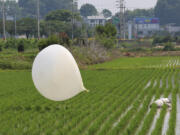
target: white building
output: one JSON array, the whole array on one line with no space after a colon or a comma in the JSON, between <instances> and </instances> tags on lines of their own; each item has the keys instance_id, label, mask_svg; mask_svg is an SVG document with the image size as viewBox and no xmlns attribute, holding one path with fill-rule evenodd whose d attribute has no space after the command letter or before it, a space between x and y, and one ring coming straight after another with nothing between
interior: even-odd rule
<instances>
[{"instance_id":1,"label":"white building","mask_svg":"<svg viewBox=\"0 0 180 135\"><path fill-rule=\"evenodd\" d=\"M152 34L160 30L160 28L159 19L157 18L136 18L134 19L134 23L135 37L137 38L141 38L146 37L154 35Z\"/></svg>"},{"instance_id":2,"label":"white building","mask_svg":"<svg viewBox=\"0 0 180 135\"><path fill-rule=\"evenodd\" d=\"M166 24L165 30L169 32L169 33L173 33L180 32L180 26L176 26L173 24L168 24L167 26Z\"/></svg>"},{"instance_id":3,"label":"white building","mask_svg":"<svg viewBox=\"0 0 180 135\"><path fill-rule=\"evenodd\" d=\"M102 15L98 15L96 16L88 16L86 22L90 25L88 26L95 27L99 25L103 25L103 27L106 23L106 18Z\"/></svg>"}]
</instances>

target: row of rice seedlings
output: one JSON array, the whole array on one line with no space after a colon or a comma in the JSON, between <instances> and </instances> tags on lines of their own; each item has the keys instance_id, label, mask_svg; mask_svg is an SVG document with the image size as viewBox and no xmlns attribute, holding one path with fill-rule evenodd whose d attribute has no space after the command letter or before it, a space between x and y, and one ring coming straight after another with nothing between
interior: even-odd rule
<instances>
[{"instance_id":1,"label":"row of rice seedlings","mask_svg":"<svg viewBox=\"0 0 180 135\"><path fill-rule=\"evenodd\" d=\"M176 109L177 107L177 111L176 115L177 113L176 127L176 135L180 134L180 127L179 129L180 125L180 71L178 68L177 72L178 70L177 77L178 75L177 82L179 85L178 86L177 99L177 106Z\"/></svg>"},{"instance_id":2,"label":"row of rice seedlings","mask_svg":"<svg viewBox=\"0 0 180 135\"><path fill-rule=\"evenodd\" d=\"M154 85L159 79L155 79L154 82L153 87L151 89L151 93L149 93L149 94L145 101L144 102L142 109L137 113L136 112L135 116L128 127L123 134L135 134L137 129L141 126L142 122L141 122L145 115L148 115L146 114L150 111L149 107L152 102L152 99L154 94L153 90L154 92L156 88L157 90L158 85L160 84L157 84L157 87L154 89ZM157 77L159 78L159 76Z\"/></svg>"},{"instance_id":3,"label":"row of rice seedlings","mask_svg":"<svg viewBox=\"0 0 180 135\"><path fill-rule=\"evenodd\" d=\"M76 108L80 108L85 106L85 107L89 106L90 103L91 105L95 103L99 100L101 101L104 96L103 94L102 96L102 88L104 93L108 93L109 91L109 89L107 88L113 89L114 87L114 85L120 84L127 80L127 78L123 72L118 73L118 74L122 74L122 80L118 80L118 76L117 75L116 76L117 72L112 71L110 72L108 71L104 72L103 70L102 74L103 72L102 76L101 74L94 75L97 76L96 78L98 78L99 75L100 77L101 75L100 80L94 79L92 79L94 80L90 82L92 83L93 81L93 85L89 86L88 89L90 89L90 93L82 94L82 97L79 97L79 95L76 99L79 101L70 100L68 103L69 104L70 104L74 103L72 107ZM91 103L87 102L87 104L80 104L82 103L82 99L84 101L91 101ZM113 83L106 83L110 81L113 81ZM94 99L94 96L96 96L95 100L91 100ZM78 105L77 107L77 102L78 103L81 103L79 104ZM97 88L97 83L98 85L98 91ZM125 73L127 74L126 70ZM67 106L67 102L66 104Z\"/></svg>"},{"instance_id":4,"label":"row of rice seedlings","mask_svg":"<svg viewBox=\"0 0 180 135\"><path fill-rule=\"evenodd\" d=\"M121 108L121 103L120 105L118 101L117 104L119 104L119 106L114 109L110 110L109 112L107 111L103 114L105 115L101 115L98 119L95 119L97 120L93 123L92 124L89 128L86 133L89 134L95 134L98 130L99 129L100 129L102 124L110 118L113 114L114 113L118 110L120 110L120 106ZM121 110L125 110L124 111L127 109L127 105L126 108L123 109L123 107ZM126 98L125 99L126 101Z\"/></svg>"},{"instance_id":5,"label":"row of rice seedlings","mask_svg":"<svg viewBox=\"0 0 180 135\"><path fill-rule=\"evenodd\" d=\"M145 73L148 80L143 81L142 81L140 85L139 84L138 82L135 83L136 89L134 90L133 88L133 91L135 91L137 92L133 95L129 97L128 96L127 104L121 104L121 106L117 109L119 110L114 111L104 123L103 121L103 124L99 130L97 134L100 135L100 134L104 135L102 134L107 134L110 129L113 128L114 123L116 123L116 122L129 107L126 106L131 106L131 104L132 104L134 100L138 100L139 98L140 95L137 93L141 92L141 90L147 82L151 77L152 76L148 76L151 75L153 74L149 74L149 75L147 73L145 70L146 73ZM133 97L135 97L136 95L136 98ZM138 94L139 96L137 96Z\"/></svg>"},{"instance_id":6,"label":"row of rice seedlings","mask_svg":"<svg viewBox=\"0 0 180 135\"><path fill-rule=\"evenodd\" d=\"M112 99L111 96L113 96L114 94L112 90L111 91L109 94L108 93L106 94L106 93L103 93L103 94L101 93L101 95L103 95L103 97L101 98L102 101L101 102L96 102L95 106L96 106L96 109L99 109L100 110L100 109L99 107L102 103L107 102L107 99ZM118 84L118 86L122 84L122 86L125 84L125 82L128 83L129 81L127 80L124 81L124 82L121 83L119 84ZM93 109L92 111L95 110L94 106L92 106L93 107L92 109ZM117 91L117 88L114 88L115 91ZM85 116L86 119L88 117L88 115ZM89 111L89 109L85 109ZM76 123L76 127L78 123ZM117 84L114 84L114 85L117 85ZM107 96L104 96L104 95L107 95ZM116 79L117 81L118 79ZM105 99L104 97L106 97ZM130 81L131 81L131 78ZM101 103L101 102L103 102ZM81 122L79 121L79 122ZM103 98L104 98L104 99ZM91 113L92 114L92 113Z\"/></svg>"},{"instance_id":7,"label":"row of rice seedlings","mask_svg":"<svg viewBox=\"0 0 180 135\"><path fill-rule=\"evenodd\" d=\"M171 109L168 108L165 118L162 130L162 135L165 135L166 134L169 127L169 121L172 107ZM177 72L176 71L172 73L172 84L171 89L172 87L171 94L169 96L170 99L172 99L172 93L175 89L176 86L175 86L177 82L178 82L176 78L177 76ZM166 94L165 96L167 97Z\"/></svg>"},{"instance_id":8,"label":"row of rice seedlings","mask_svg":"<svg viewBox=\"0 0 180 135\"><path fill-rule=\"evenodd\" d=\"M24 118L28 118L26 117L22 117L28 115L28 113L29 111L25 112L23 112L23 115L17 115L20 117L24 119ZM39 115L38 112L37 112L33 110L33 114L35 114L36 116ZM61 114L63 110L61 108L61 113L59 114ZM43 104L39 105L42 106L42 105ZM31 110L30 113L32 113ZM37 102L36 101L36 103L37 103ZM46 104L47 106L47 103ZM36 115L36 114L37 114L38 115ZM24 125L24 124L23 123L23 125ZM45 125L45 124L44 123L44 125Z\"/></svg>"},{"instance_id":9,"label":"row of rice seedlings","mask_svg":"<svg viewBox=\"0 0 180 135\"><path fill-rule=\"evenodd\" d=\"M163 106L163 110L162 108L159 118L157 120L156 125L152 133L150 134L153 135L160 135L162 131L162 128L164 120L166 114L167 106Z\"/></svg>"},{"instance_id":10,"label":"row of rice seedlings","mask_svg":"<svg viewBox=\"0 0 180 135\"><path fill-rule=\"evenodd\" d=\"M167 107L168 106L164 105L162 110L161 111L159 118L157 120L155 127L152 132L151 135L160 135L162 133L162 129L165 118L165 116L167 111ZM169 87L170 85L169 89L164 92L164 97L168 97L168 96L170 93L172 88L172 84L170 80L169 82L168 80L169 84ZM172 80L171 79L173 75L172 72L170 75L169 73L168 79L169 79Z\"/></svg>"},{"instance_id":11,"label":"row of rice seedlings","mask_svg":"<svg viewBox=\"0 0 180 135\"><path fill-rule=\"evenodd\" d=\"M63 122L63 126L61 126L61 131L66 130L68 133L69 131L69 130L84 118L86 118L91 112L89 110L89 106L93 106L94 109L98 109L99 105L99 104L96 103L100 103L99 102L100 99L102 103L104 101L102 100L107 100L108 97L104 96L103 94L107 94L108 93L108 89L104 88L106 87L111 88L115 87L112 85L113 83L104 83L106 84L101 86L104 86L100 88L104 89L104 93L102 94L102 91L100 94L100 91L94 92L90 92L91 96L91 98L86 101L85 100L81 101L80 105L84 106L83 107L79 106L78 108L78 106L74 106L70 107L69 111L71 111L67 114L66 115L66 120L63 120L66 122ZM125 79L124 76L122 77L124 78L123 81L116 81L118 80L116 75L113 72L113 74L114 77L109 78L112 80L116 80L114 82L114 85L116 85L120 83L120 84L126 82L127 80L127 76ZM85 102L87 103L85 107L83 102ZM97 97L93 99L92 100L92 96ZM113 92L115 90L112 90L112 94ZM74 110L72 112L72 109L76 109ZM76 104L78 103L74 103L72 104ZM96 105L92 105L94 104L98 104ZM88 103L92 102L91 103L91 104ZM73 112L72 114L70 113ZM104 71L103 73L105 73ZM102 78L101 80L103 80ZM109 96L111 96L110 94ZM110 85L107 85L108 84ZM78 110L80 111L77 111ZM82 115L79 115L80 114Z\"/></svg>"},{"instance_id":12,"label":"row of rice seedlings","mask_svg":"<svg viewBox=\"0 0 180 135\"><path fill-rule=\"evenodd\" d=\"M109 78L108 80L106 79L106 80L107 81L102 83L104 84L99 84L100 83L95 80L96 81L94 81L96 85L96 86L94 86L91 88L90 89L90 93L85 95L84 96L88 95L79 101L81 102L85 100L86 101L91 101L86 103L88 104L85 104L86 107L89 107L89 105L96 104L101 102L105 102L102 99L106 96L103 96L110 93L113 92L108 89L110 89L114 90L115 88L129 80L130 79L126 76L128 76L133 73L130 70L128 74L127 75L127 71L120 71L120 73L116 71L115 70L111 79L109 76L110 75L102 76L101 75L101 81L105 79L102 79L103 78ZM98 84L98 90L92 90L91 92L91 89L95 89L93 88L94 87L97 87L97 84ZM106 74L106 72L109 72L107 71L102 73ZM110 82L111 81L114 83L106 83L109 82ZM119 76L121 76L121 79L119 79ZM93 97L95 96L96 98ZM103 91L103 95L102 93ZM81 105L82 107L82 104Z\"/></svg>"},{"instance_id":13,"label":"row of rice seedlings","mask_svg":"<svg viewBox=\"0 0 180 135\"><path fill-rule=\"evenodd\" d=\"M143 99L147 96L145 95L151 96L151 94L148 95L148 93L152 92L151 91L150 89L153 87L153 83L152 85L149 89L148 88L145 92L144 90L143 93L141 96L140 100L139 100L135 102L134 101L133 107L121 120L115 128L111 130L109 134L113 134L115 135L123 132L123 131L127 126L130 121L133 117L135 112L137 112L139 108L140 104L141 106L141 101L143 101ZM153 81L154 83L155 78L154 77Z\"/></svg>"},{"instance_id":14,"label":"row of rice seedlings","mask_svg":"<svg viewBox=\"0 0 180 135\"><path fill-rule=\"evenodd\" d=\"M157 89L159 85L160 84L155 85L158 86L154 88L154 84L153 87L150 91L151 91L149 94L149 95L144 102L143 105L142 109L136 114L133 120L131 120L131 122L127 129L126 129L125 133L122 134L124 135L128 135L135 134L136 131L141 123L141 122L146 114L148 112L151 101L154 94L155 89ZM154 81L157 82L160 78L160 76L158 76L158 79ZM161 73L160 75L162 75L162 71Z\"/></svg>"},{"instance_id":15,"label":"row of rice seedlings","mask_svg":"<svg viewBox=\"0 0 180 135\"><path fill-rule=\"evenodd\" d=\"M21 128L21 134L25 128L26 129L25 125L28 125L26 120L28 120L29 117L26 116L30 116L27 114L33 113L31 112L35 110L32 110L31 106L28 105L30 100L31 100L35 99L36 95L39 95L31 92L33 90L29 89L33 86L29 86L29 84L26 84L27 80L22 77L20 73L21 82L22 84L22 80L24 80L24 82L22 86L17 78L16 80L15 78L16 86L17 84L19 88L12 86L10 88L12 92L14 90L8 99L9 101L5 104L4 108L2 108L2 105L0 110L2 110L1 116L3 117L0 117L5 119L3 120L1 120L0 132L1 131L3 130L3 126L8 126L9 128L7 132L5 132L6 134L11 131L14 130L18 130L18 132ZM35 100L30 104L34 103L36 103L41 100ZM22 102L23 103L19 103L20 99ZM14 103L10 102L12 101L16 101ZM18 74L17 72L15 75L17 76ZM26 106L24 105L26 102L27 104ZM12 74L14 74L15 73L13 71ZM14 82L14 78L12 76L13 80ZM27 74L23 74L24 76ZM11 82L11 78L9 81ZM6 114L8 115L10 116L6 116ZM5 89L8 90L9 88ZM17 96L20 95L21 97ZM27 86L27 88L24 87ZM9 100L10 97L11 100ZM31 95L30 97L29 94ZM28 89L28 93L27 91ZM34 92L36 92L35 90ZM26 93L27 95L25 95ZM28 95L29 97L28 99Z\"/></svg>"},{"instance_id":16,"label":"row of rice seedlings","mask_svg":"<svg viewBox=\"0 0 180 135\"><path fill-rule=\"evenodd\" d=\"M122 84L123 84L129 80L127 77L124 79L120 80L117 78L111 78L111 81L113 81L113 83L105 83L103 86L103 83L100 89L104 89L103 93L102 95L102 91L98 90L96 91L98 92L90 92L91 96L88 97L92 97L91 98L87 100L83 100L84 103L85 101L87 103L86 106L83 107L75 107L75 109L78 108L79 111L84 110L83 112L78 112L82 114L77 116L76 115L75 119L70 120L72 121L67 121L62 128L65 128L67 131L75 125L77 125L77 122L80 122L80 118L82 121L82 119L87 117L88 115L89 113L90 115L89 108L90 106L94 108L92 109L99 108L100 105L106 101L112 94L113 96L113 91L116 89L112 87L114 87L118 85L118 86ZM109 89L113 89L111 91L111 93L109 93ZM109 96L104 96L104 95L108 95ZM84 104L82 104L82 101L81 102L81 103L83 106ZM71 126L69 125L70 123L71 125ZM110 85L107 85L108 84ZM94 98L95 97L97 98ZM86 110L88 111L85 111Z\"/></svg>"},{"instance_id":17,"label":"row of rice seedlings","mask_svg":"<svg viewBox=\"0 0 180 135\"><path fill-rule=\"evenodd\" d=\"M73 112L74 112L76 113L72 113L76 115L68 114L67 114L70 119L72 119L72 121L65 122L68 123L67 129L65 131L64 128L59 128L59 130L58 130L61 134L61 132L65 134L66 133L67 134L71 128L69 125L69 124L73 123L74 125L75 126L79 120L79 123L83 118L84 117L88 116L90 113L89 109L84 108L84 112L83 110L82 112L83 108L79 108L81 109L78 113L75 109ZM98 103L94 109L96 110L100 108L97 107L99 107ZM106 96L102 97L102 100L104 100L103 98ZM107 99L109 98L106 97L105 101ZM124 83L120 81L119 83ZM95 95L95 97L99 96L97 95ZM70 111L72 111L71 109L70 107ZM114 89L112 92L113 94ZM112 96L110 95L109 95L110 97ZM76 119L76 121L73 120ZM122 80L125 81L127 80ZM97 98L94 99L96 100ZM79 115L80 114L82 115Z\"/></svg>"},{"instance_id":18,"label":"row of rice seedlings","mask_svg":"<svg viewBox=\"0 0 180 135\"><path fill-rule=\"evenodd\" d=\"M176 80L178 80L177 71L175 73L175 79L176 77L175 81L176 79L175 83L176 81L175 88L172 92L172 109L169 121L169 127L167 131L167 135L174 135L177 133L175 132L176 126L176 118L177 104L177 95L179 87L178 85L178 81Z\"/></svg>"},{"instance_id":19,"label":"row of rice seedlings","mask_svg":"<svg viewBox=\"0 0 180 135\"><path fill-rule=\"evenodd\" d=\"M177 94L177 105L176 109L177 107L176 118L177 116L176 125L176 135L179 135L180 133L180 127L179 129L180 125L180 94Z\"/></svg>"},{"instance_id":20,"label":"row of rice seedlings","mask_svg":"<svg viewBox=\"0 0 180 135\"><path fill-rule=\"evenodd\" d=\"M98 113L94 115L93 116L94 113L91 115L92 117L89 118L88 116L86 120L88 120L84 122L86 122L86 124L85 123L81 123L81 126L80 124L79 129L82 129L83 130L86 126L87 128L87 123L88 125L89 121L91 121L97 117L97 116L101 114L102 110L106 109L104 108L105 109L100 109ZM123 89L123 91L119 91L119 89L116 90L120 92L119 94L123 96L122 97L122 98L120 98L117 99L121 100L122 103L124 101L121 99L124 98L126 98L130 93L131 95L131 91L130 90L126 91L126 89ZM111 106L112 107L108 108L109 107L108 105L107 109L108 107L107 113L108 111L109 110L112 110L118 105L115 101L113 105L111 105ZM108 103L111 104L113 103L114 99L112 96L111 100L112 98L111 102ZM125 83L124 87L125 87L128 85ZM77 129L77 128L73 130L77 131L78 129ZM116 96L118 95L114 93L115 97ZM133 82L132 83L133 85Z\"/></svg>"},{"instance_id":21,"label":"row of rice seedlings","mask_svg":"<svg viewBox=\"0 0 180 135\"><path fill-rule=\"evenodd\" d=\"M166 113L166 106L164 106L163 109L158 109L158 111L154 119L154 122L149 133L149 134L153 134L151 135L156 134L160 134L162 132L162 128L163 126L164 120ZM169 72L168 75L168 77L166 78L166 82L170 83L167 85L170 86L168 90L167 88L164 92L164 95L161 97L168 97L169 93L170 95L171 89L170 87L172 87L171 82L172 81L167 81L167 79L170 80L171 80L172 75L171 74L173 73Z\"/></svg>"},{"instance_id":22,"label":"row of rice seedlings","mask_svg":"<svg viewBox=\"0 0 180 135\"><path fill-rule=\"evenodd\" d=\"M150 104L151 105L152 105L155 99L155 95L154 94L150 102L148 110L144 116L143 117L143 118L137 128L138 129L135 129L134 135L139 135L136 133L140 133L139 132L142 128L144 121L146 117L149 113L151 110Z\"/></svg>"},{"instance_id":23,"label":"row of rice seedlings","mask_svg":"<svg viewBox=\"0 0 180 135\"><path fill-rule=\"evenodd\" d=\"M112 129L109 134L111 134L115 135L121 133L126 127L130 121L134 116L133 116L135 112L137 112L138 111L140 106L141 106L141 103L139 102L135 102L133 105L132 109L129 110L125 116L121 118L121 120L117 125L117 126ZM148 94L148 92L147 92L143 94ZM142 96L147 97L145 95Z\"/></svg>"},{"instance_id":24,"label":"row of rice seedlings","mask_svg":"<svg viewBox=\"0 0 180 135\"><path fill-rule=\"evenodd\" d=\"M169 107L168 110L166 113L163 125L162 130L162 135L166 135L167 131L169 127L169 123L170 115L171 113Z\"/></svg>"},{"instance_id":25,"label":"row of rice seedlings","mask_svg":"<svg viewBox=\"0 0 180 135\"><path fill-rule=\"evenodd\" d=\"M151 109L148 115L145 117L142 128L141 128L137 134L140 135L144 135L148 133L150 129L150 128L152 125L153 119L154 121L154 116L155 116L157 112L157 108L156 105L153 105L151 108ZM166 80L166 77L168 73L167 71L166 73L164 69L163 73L164 71L164 77L162 79L163 83L164 81L162 88L157 90L156 89L155 96L156 94L155 99L158 99L166 86L166 82L165 84Z\"/></svg>"},{"instance_id":26,"label":"row of rice seedlings","mask_svg":"<svg viewBox=\"0 0 180 135\"><path fill-rule=\"evenodd\" d=\"M150 134L154 135L157 135L162 134L163 123L164 123L165 118L167 110L167 106L164 106L162 110L161 111L160 115L156 123L156 125L152 133ZM169 88L164 92L164 97L168 97L168 95L170 95L171 90L172 92L173 85L171 80L173 75L174 75L173 71L171 71L168 76L168 81L169 79L168 84Z\"/></svg>"},{"instance_id":27,"label":"row of rice seedlings","mask_svg":"<svg viewBox=\"0 0 180 135\"><path fill-rule=\"evenodd\" d=\"M5 125L9 125L10 130L11 128L12 130L13 126L14 125L10 126L12 124L4 124L3 123L7 121L8 118L8 121L13 121L13 119L18 117L21 118L20 120L28 119L29 118L25 116L27 115L28 117L30 113L31 115L32 111L34 115L35 114L36 117L36 113L38 115L35 110L30 111L28 110L27 112L26 108L20 106L21 108L18 107L19 105L17 106L18 108L17 109L13 107L17 107L16 106L16 103L14 103L15 106L13 106L12 105L11 110L7 107L9 109L8 111L5 107L4 111L5 109L7 110L6 113L3 114L3 117L0 117L6 119L6 120L1 121L1 122L3 125L0 127L4 127L2 126ZM20 99L24 101L22 102L28 103L24 98L24 94ZM41 102L39 103L38 101L44 101L42 100L39 100L35 101L32 103L39 104L40 104L41 107ZM5 115L4 114L7 114L11 117L4 117ZM15 112L19 112L15 115L12 115L14 114L11 114ZM17 120L16 123L12 123L14 124L19 123L19 120ZM17 93L19 93L18 89L17 91L16 89ZM17 98L15 95L13 98ZM8 101L7 105L9 103ZM23 125L25 125L24 122ZM9 112L11 111L12 113ZM27 96L26 97L27 99ZM15 109L17 110L14 110ZM14 117L15 116L17 117Z\"/></svg>"}]
</instances>

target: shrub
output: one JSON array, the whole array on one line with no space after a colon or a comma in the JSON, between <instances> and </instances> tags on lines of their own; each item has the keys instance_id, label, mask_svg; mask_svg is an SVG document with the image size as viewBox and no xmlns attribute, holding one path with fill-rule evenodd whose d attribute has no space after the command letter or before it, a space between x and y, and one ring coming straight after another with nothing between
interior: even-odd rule
<instances>
[{"instance_id":1,"label":"shrub","mask_svg":"<svg viewBox=\"0 0 180 135\"><path fill-rule=\"evenodd\" d=\"M167 42L169 43L166 43L164 49L162 50L167 51L173 51L175 49L173 44L171 42Z\"/></svg>"},{"instance_id":2,"label":"shrub","mask_svg":"<svg viewBox=\"0 0 180 135\"><path fill-rule=\"evenodd\" d=\"M58 44L59 44L59 40L57 36L55 35L53 35L47 38L47 45Z\"/></svg>"},{"instance_id":3,"label":"shrub","mask_svg":"<svg viewBox=\"0 0 180 135\"><path fill-rule=\"evenodd\" d=\"M117 31L115 26L110 23L106 23L106 24L107 25L103 26L100 25L96 27L96 34L99 36L108 37L108 38L112 37L116 37Z\"/></svg>"},{"instance_id":4,"label":"shrub","mask_svg":"<svg viewBox=\"0 0 180 135\"><path fill-rule=\"evenodd\" d=\"M0 44L0 53L2 50L2 46Z\"/></svg>"},{"instance_id":5,"label":"shrub","mask_svg":"<svg viewBox=\"0 0 180 135\"><path fill-rule=\"evenodd\" d=\"M104 38L101 40L101 44L106 48L109 49L114 47L115 45L115 39L108 38Z\"/></svg>"},{"instance_id":6,"label":"shrub","mask_svg":"<svg viewBox=\"0 0 180 135\"><path fill-rule=\"evenodd\" d=\"M153 43L151 44L155 45L159 43L161 43L161 38L160 37L156 37L153 39Z\"/></svg>"},{"instance_id":7,"label":"shrub","mask_svg":"<svg viewBox=\"0 0 180 135\"><path fill-rule=\"evenodd\" d=\"M163 43L174 42L177 40L176 38L172 37L169 35L167 36L160 37L156 37L153 39L153 43L152 44L154 45L159 43Z\"/></svg>"},{"instance_id":8,"label":"shrub","mask_svg":"<svg viewBox=\"0 0 180 135\"><path fill-rule=\"evenodd\" d=\"M120 44L123 48L129 48L133 46L133 43L130 43L124 42Z\"/></svg>"},{"instance_id":9,"label":"shrub","mask_svg":"<svg viewBox=\"0 0 180 135\"><path fill-rule=\"evenodd\" d=\"M24 48L25 44L24 46L24 40L22 40L18 41L18 43L17 48L18 52L24 52L25 49Z\"/></svg>"},{"instance_id":10,"label":"shrub","mask_svg":"<svg viewBox=\"0 0 180 135\"><path fill-rule=\"evenodd\" d=\"M71 45L70 40L68 36L65 32L61 32L59 35L60 40L60 44L63 45L71 46L69 45Z\"/></svg>"},{"instance_id":11,"label":"shrub","mask_svg":"<svg viewBox=\"0 0 180 135\"><path fill-rule=\"evenodd\" d=\"M4 45L5 50L6 49L11 48L15 49L16 47L16 40L11 38L12 39L7 39L7 40Z\"/></svg>"},{"instance_id":12,"label":"shrub","mask_svg":"<svg viewBox=\"0 0 180 135\"><path fill-rule=\"evenodd\" d=\"M38 47L40 51L45 48L49 46L49 45L58 44L59 44L59 40L57 36L55 35L53 35L51 36L46 39L40 39L38 42Z\"/></svg>"},{"instance_id":13,"label":"shrub","mask_svg":"<svg viewBox=\"0 0 180 135\"><path fill-rule=\"evenodd\" d=\"M48 45L46 39L40 39L37 44L38 44L39 51L40 51L47 47Z\"/></svg>"},{"instance_id":14,"label":"shrub","mask_svg":"<svg viewBox=\"0 0 180 135\"><path fill-rule=\"evenodd\" d=\"M3 41L5 40L0 40L0 46L3 47L4 47L5 42Z\"/></svg>"}]
</instances>

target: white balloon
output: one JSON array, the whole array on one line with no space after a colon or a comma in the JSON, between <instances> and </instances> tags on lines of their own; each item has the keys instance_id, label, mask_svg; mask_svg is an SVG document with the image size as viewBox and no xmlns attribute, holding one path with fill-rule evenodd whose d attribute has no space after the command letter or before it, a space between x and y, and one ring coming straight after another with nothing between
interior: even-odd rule
<instances>
[{"instance_id":1,"label":"white balloon","mask_svg":"<svg viewBox=\"0 0 180 135\"><path fill-rule=\"evenodd\" d=\"M33 64L32 71L32 75L33 81L38 91L45 97L51 100L58 101L63 101L71 98L81 92L86 90L83 84L80 72L76 62L71 53L64 47L60 45L51 45L40 52L35 59Z\"/></svg>"}]
</instances>

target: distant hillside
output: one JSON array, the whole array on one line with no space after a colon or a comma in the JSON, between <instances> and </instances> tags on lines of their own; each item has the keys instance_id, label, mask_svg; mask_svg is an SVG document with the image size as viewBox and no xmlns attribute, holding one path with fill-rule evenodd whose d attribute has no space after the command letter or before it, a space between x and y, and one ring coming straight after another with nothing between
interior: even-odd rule
<instances>
[{"instance_id":1,"label":"distant hillside","mask_svg":"<svg viewBox=\"0 0 180 135\"><path fill-rule=\"evenodd\" d=\"M161 24L174 23L178 25L180 25L180 15L179 17L180 9L180 0L158 0L157 4L155 8L155 16L159 17L160 19Z\"/></svg>"}]
</instances>

